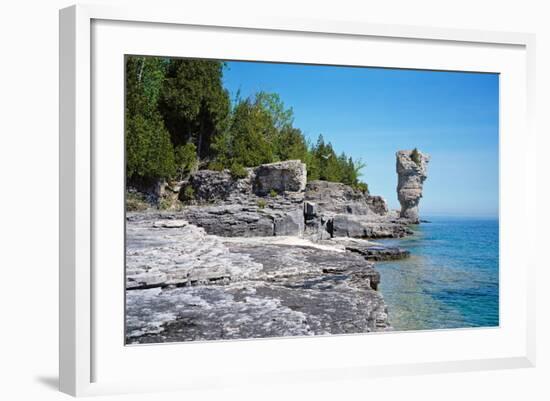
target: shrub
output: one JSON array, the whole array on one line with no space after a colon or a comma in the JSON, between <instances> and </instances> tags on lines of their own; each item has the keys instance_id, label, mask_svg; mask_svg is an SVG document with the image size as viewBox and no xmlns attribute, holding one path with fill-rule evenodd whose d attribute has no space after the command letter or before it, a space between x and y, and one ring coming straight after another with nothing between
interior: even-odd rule
<instances>
[{"instance_id":1,"label":"shrub","mask_svg":"<svg viewBox=\"0 0 550 401\"><path fill-rule=\"evenodd\" d=\"M184 177L195 169L197 165L197 159L196 146L192 143L187 143L187 144L179 146L175 148L175 163L178 176L181 181Z\"/></svg>"},{"instance_id":2,"label":"shrub","mask_svg":"<svg viewBox=\"0 0 550 401\"><path fill-rule=\"evenodd\" d=\"M259 199L257 203L259 208L262 209L264 209L266 207L267 203L264 199Z\"/></svg>"},{"instance_id":3,"label":"shrub","mask_svg":"<svg viewBox=\"0 0 550 401\"><path fill-rule=\"evenodd\" d=\"M224 167L222 163L218 161L213 161L208 164L208 170L219 171L223 171L224 169Z\"/></svg>"},{"instance_id":4,"label":"shrub","mask_svg":"<svg viewBox=\"0 0 550 401\"><path fill-rule=\"evenodd\" d=\"M411 160L413 160L417 166L420 166L421 164L421 157L419 151L415 147L411 153Z\"/></svg>"},{"instance_id":5,"label":"shrub","mask_svg":"<svg viewBox=\"0 0 550 401\"><path fill-rule=\"evenodd\" d=\"M144 197L138 193L134 192L126 192L126 211L143 211L148 209L149 205L146 201Z\"/></svg>"},{"instance_id":6,"label":"shrub","mask_svg":"<svg viewBox=\"0 0 550 401\"><path fill-rule=\"evenodd\" d=\"M172 206L172 202L170 199L166 198L162 197L164 198L160 198L158 202L158 209L161 210L167 210L171 208Z\"/></svg>"},{"instance_id":7,"label":"shrub","mask_svg":"<svg viewBox=\"0 0 550 401\"><path fill-rule=\"evenodd\" d=\"M241 164L237 163L233 163L230 168L230 175L235 179L240 179L245 178L248 176L248 172Z\"/></svg>"},{"instance_id":8,"label":"shrub","mask_svg":"<svg viewBox=\"0 0 550 401\"><path fill-rule=\"evenodd\" d=\"M363 182L359 182L353 186L356 189L366 194L368 194L369 193L368 184Z\"/></svg>"},{"instance_id":9,"label":"shrub","mask_svg":"<svg viewBox=\"0 0 550 401\"><path fill-rule=\"evenodd\" d=\"M276 191L273 189L271 189L269 193L270 196L272 197L276 197L278 195L277 191Z\"/></svg>"},{"instance_id":10,"label":"shrub","mask_svg":"<svg viewBox=\"0 0 550 401\"><path fill-rule=\"evenodd\" d=\"M179 199L183 202L189 202L195 199L195 195L193 187L190 185L186 185L180 193Z\"/></svg>"}]
</instances>

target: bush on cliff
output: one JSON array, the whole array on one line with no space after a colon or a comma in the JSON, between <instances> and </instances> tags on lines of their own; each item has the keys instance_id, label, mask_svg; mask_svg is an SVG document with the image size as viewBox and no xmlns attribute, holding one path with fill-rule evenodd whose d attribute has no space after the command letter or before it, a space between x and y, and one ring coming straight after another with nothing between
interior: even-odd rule
<instances>
[{"instance_id":1,"label":"bush on cliff","mask_svg":"<svg viewBox=\"0 0 550 401\"><path fill-rule=\"evenodd\" d=\"M192 186L190 185L186 185L180 193L179 198L179 200L185 203L186 202L190 202L194 200L195 198L195 192Z\"/></svg>"},{"instance_id":2,"label":"bush on cliff","mask_svg":"<svg viewBox=\"0 0 550 401\"><path fill-rule=\"evenodd\" d=\"M419 166L421 165L421 157L419 151L415 147L411 153L411 161L412 159L414 163Z\"/></svg>"},{"instance_id":3,"label":"bush on cliff","mask_svg":"<svg viewBox=\"0 0 550 401\"><path fill-rule=\"evenodd\" d=\"M241 164L237 163L233 163L230 168L230 175L231 175L233 179L242 179L247 177L248 176L248 172Z\"/></svg>"}]
</instances>

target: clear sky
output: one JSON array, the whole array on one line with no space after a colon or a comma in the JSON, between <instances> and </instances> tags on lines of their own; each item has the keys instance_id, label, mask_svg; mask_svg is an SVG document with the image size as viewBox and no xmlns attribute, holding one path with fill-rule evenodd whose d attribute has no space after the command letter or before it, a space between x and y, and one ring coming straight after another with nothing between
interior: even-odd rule
<instances>
[{"instance_id":1,"label":"clear sky","mask_svg":"<svg viewBox=\"0 0 550 401\"><path fill-rule=\"evenodd\" d=\"M229 62L224 74L224 84L233 97L239 89L243 98L261 90L278 93L286 106L294 109L294 125L314 142L320 133L332 144L337 153L344 152L356 159L361 159L368 165L363 170L362 179L369 184L370 193L384 196L391 208L399 208L396 191L395 151L416 148L430 154L432 159L428 168L428 178L424 184L424 196L420 203L421 215L498 216L498 109L499 87L498 75L488 74L322 66L242 62Z\"/></svg>"}]
</instances>

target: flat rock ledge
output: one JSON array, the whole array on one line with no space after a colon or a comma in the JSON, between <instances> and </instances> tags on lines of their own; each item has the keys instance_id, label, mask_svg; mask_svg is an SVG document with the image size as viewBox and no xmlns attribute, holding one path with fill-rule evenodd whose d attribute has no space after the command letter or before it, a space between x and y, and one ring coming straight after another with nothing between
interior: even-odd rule
<instances>
[{"instance_id":1,"label":"flat rock ledge","mask_svg":"<svg viewBox=\"0 0 550 401\"><path fill-rule=\"evenodd\" d=\"M391 329L383 297L377 290L381 277L366 255L348 249L336 241L332 244L321 244L294 237L251 238L243 237L226 238L207 234L205 230L173 215L140 213L127 216L127 223L126 340L128 344L236 339L292 336L361 333Z\"/></svg>"}]
</instances>

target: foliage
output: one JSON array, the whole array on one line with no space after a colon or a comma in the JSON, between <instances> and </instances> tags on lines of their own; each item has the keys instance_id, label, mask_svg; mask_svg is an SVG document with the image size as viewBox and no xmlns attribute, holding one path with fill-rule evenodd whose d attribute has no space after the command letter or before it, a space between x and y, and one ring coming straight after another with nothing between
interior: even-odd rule
<instances>
[{"instance_id":1,"label":"foliage","mask_svg":"<svg viewBox=\"0 0 550 401\"><path fill-rule=\"evenodd\" d=\"M366 194L368 194L369 193L368 184L367 184L363 182L360 182L354 185L353 184L353 188L357 189Z\"/></svg>"},{"instance_id":2,"label":"foliage","mask_svg":"<svg viewBox=\"0 0 550 401\"><path fill-rule=\"evenodd\" d=\"M257 202L257 204L260 209L264 209L266 207L267 203L267 201L263 199L259 199Z\"/></svg>"},{"instance_id":3,"label":"foliage","mask_svg":"<svg viewBox=\"0 0 550 401\"><path fill-rule=\"evenodd\" d=\"M234 162L246 167L252 167L260 164L272 162L274 160L273 145L277 133L272 121L272 119L267 110L262 108L262 104L256 100L252 99L240 100L236 105L232 111L229 129L226 134L219 137L214 141L213 148L216 153L216 158L226 167L230 167Z\"/></svg>"},{"instance_id":4,"label":"foliage","mask_svg":"<svg viewBox=\"0 0 550 401\"><path fill-rule=\"evenodd\" d=\"M209 60L173 59L157 57L128 56L126 60L126 127L127 179L129 183L154 182L163 179L184 179L189 173L204 165L213 170L220 171L228 168L233 178L244 178L248 174L245 168L283 160L300 160L307 164L308 180L324 180L340 182L359 188L367 188L359 179L365 164L342 153L338 155L331 144L320 135L315 143L310 143L300 129L294 126L294 114L292 108L286 107L279 95L262 91L244 99L238 94L232 102L223 84L224 63Z\"/></svg>"},{"instance_id":5,"label":"foliage","mask_svg":"<svg viewBox=\"0 0 550 401\"><path fill-rule=\"evenodd\" d=\"M175 148L175 164L178 176L181 181L185 176L191 172L196 169L198 163L197 156L196 146L192 143L188 143L184 145L180 145Z\"/></svg>"},{"instance_id":6,"label":"foliage","mask_svg":"<svg viewBox=\"0 0 550 401\"><path fill-rule=\"evenodd\" d=\"M186 185L183 189L183 190L180 194L180 200L183 202L189 202L195 199L195 193L193 187L190 185Z\"/></svg>"},{"instance_id":7,"label":"foliage","mask_svg":"<svg viewBox=\"0 0 550 401\"><path fill-rule=\"evenodd\" d=\"M148 118L140 114L132 116L127 113L126 124L126 152L127 156L126 161L127 176L130 182L137 179L170 177L175 173L174 152L172 144L168 133L164 127L162 121L156 113Z\"/></svg>"},{"instance_id":8,"label":"foliage","mask_svg":"<svg viewBox=\"0 0 550 401\"><path fill-rule=\"evenodd\" d=\"M246 178L248 175L248 171L240 164L236 162L235 162L231 165L230 170L230 175L231 175L233 179L239 179Z\"/></svg>"},{"instance_id":9,"label":"foliage","mask_svg":"<svg viewBox=\"0 0 550 401\"><path fill-rule=\"evenodd\" d=\"M330 142L325 143L323 136L319 135L318 139L315 145L311 145L308 153L304 159L308 169L308 180L324 180L336 182L341 182L348 185L356 186L360 183L359 178L361 170L367 165L360 160L354 161L352 157L348 157L344 152L337 156Z\"/></svg>"},{"instance_id":10,"label":"foliage","mask_svg":"<svg viewBox=\"0 0 550 401\"><path fill-rule=\"evenodd\" d=\"M126 192L126 211L143 211L148 209L149 205L146 200L141 194L134 192Z\"/></svg>"},{"instance_id":11,"label":"foliage","mask_svg":"<svg viewBox=\"0 0 550 401\"><path fill-rule=\"evenodd\" d=\"M269 193L270 198L271 197L275 197L278 196L277 190L276 192L274 189L271 189Z\"/></svg>"},{"instance_id":12,"label":"foliage","mask_svg":"<svg viewBox=\"0 0 550 401\"><path fill-rule=\"evenodd\" d=\"M222 79L224 64L220 62L208 60L170 59L167 63L164 83L159 101L159 108L175 146L191 142L196 145L197 153L200 158L206 158L210 153L210 147L213 139L225 130L230 107L229 93L223 88Z\"/></svg>"},{"instance_id":13,"label":"foliage","mask_svg":"<svg viewBox=\"0 0 550 401\"><path fill-rule=\"evenodd\" d=\"M207 167L209 170L218 171L222 171L224 170L224 166L223 165L220 161L215 160L211 162L210 162Z\"/></svg>"},{"instance_id":14,"label":"foliage","mask_svg":"<svg viewBox=\"0 0 550 401\"><path fill-rule=\"evenodd\" d=\"M127 163L127 176L129 183L134 180L163 178L171 176L175 171L173 148L169 134L164 125L162 117L158 111L157 105L162 87L164 71L165 66L161 58L129 57L126 64L126 124L125 128Z\"/></svg>"},{"instance_id":15,"label":"foliage","mask_svg":"<svg viewBox=\"0 0 550 401\"><path fill-rule=\"evenodd\" d=\"M420 166L421 164L421 157L419 151L415 147L411 153L411 160L413 160L417 166Z\"/></svg>"},{"instance_id":16,"label":"foliage","mask_svg":"<svg viewBox=\"0 0 550 401\"><path fill-rule=\"evenodd\" d=\"M163 197L159 199L158 204L158 209L161 210L166 210L171 209L173 205L172 200Z\"/></svg>"}]
</instances>

